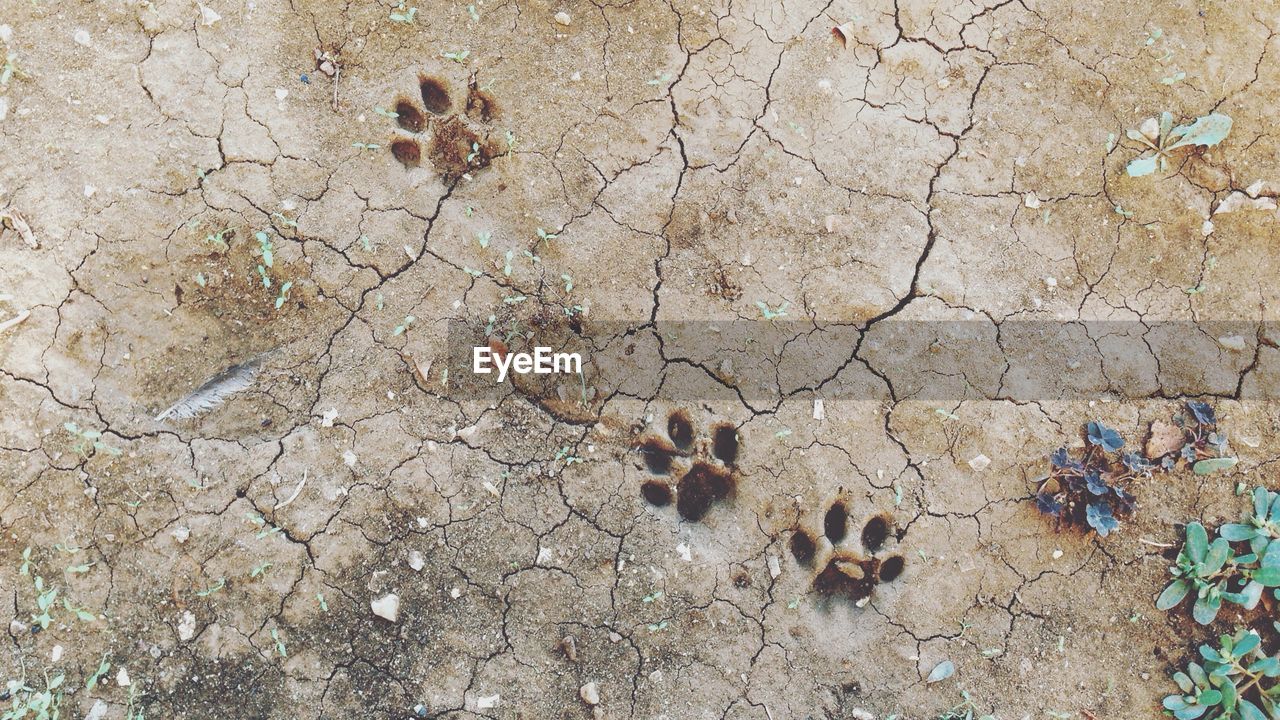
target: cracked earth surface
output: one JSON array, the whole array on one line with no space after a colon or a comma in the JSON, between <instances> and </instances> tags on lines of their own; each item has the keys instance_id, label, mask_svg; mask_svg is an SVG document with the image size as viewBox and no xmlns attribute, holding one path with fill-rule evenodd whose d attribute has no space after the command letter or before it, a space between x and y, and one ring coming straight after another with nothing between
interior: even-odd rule
<instances>
[{"instance_id":1,"label":"cracked earth surface","mask_svg":"<svg viewBox=\"0 0 1280 720\"><path fill-rule=\"evenodd\" d=\"M10 625L2 672L38 685L42 667L67 674L64 717L144 709L148 718L608 717L613 718L930 718L956 703L960 687L1001 719L1088 712L1095 717L1157 717L1169 674L1200 642L1188 620L1153 608L1181 522L1236 517L1235 482L1273 483L1279 350L1268 326L1280 295L1274 212L1211 213L1230 195L1275 174L1280 14L1273 3L935 2L503 2L421 3L414 25L393 24L380 3L259 0L207 24L193 2L91 3L10 2L1 15L23 72L2 90L0 204L24 215L39 243L0 233L0 321L31 313L0 333L0 588ZM1087 393L1030 398L998 389L938 401L916 397L906 363L867 340L892 320L960 320L996 330L1013 320L1242 321L1250 346L1213 394L1223 427L1260 440L1228 476L1177 474L1143 481L1140 512L1110 539L1054 530L1027 501L1048 453L1098 418L1138 443L1148 422L1169 417L1186 379L1129 368ZM441 374L451 321L480 325L610 321L654 363L624 387L560 388L513 387L498 395L453 392ZM837 326L857 338L825 381L761 399L723 385L691 402L674 389L719 367L654 340L662 322L759 320L758 301L786 311L796 338ZM729 487L695 521L640 490L655 476L637 445L676 412L701 433L727 422L740 440ZM821 591L824 512L839 501L854 545L868 517L886 517L905 568L855 605ZM1180 156L1168 173L1130 179L1123 168L1140 150L1123 132L1166 109L1181 119L1226 112L1236 124L1221 146ZM156 414L221 370L271 350L255 386L193 420L154 421ZM60 588L53 624L35 634L33 573ZM805 527L822 560L799 563L789 543ZM375 616L370 603L393 592L401 601L395 622ZM272 241L271 288L262 286L260 230ZM956 663L956 679L930 685L923 680L942 659ZM78 442L64 424L102 433L97 451ZM105 657L112 668L91 691L85 682ZM317 49L335 60L336 78L318 68ZM374 110L410 103L394 121Z\"/></svg>"}]
</instances>

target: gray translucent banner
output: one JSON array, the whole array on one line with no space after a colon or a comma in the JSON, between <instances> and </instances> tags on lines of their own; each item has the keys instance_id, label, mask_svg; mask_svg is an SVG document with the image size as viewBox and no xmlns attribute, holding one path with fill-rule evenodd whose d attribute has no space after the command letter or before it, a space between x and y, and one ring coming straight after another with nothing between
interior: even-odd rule
<instances>
[{"instance_id":1,"label":"gray translucent banner","mask_svg":"<svg viewBox=\"0 0 1280 720\"><path fill-rule=\"evenodd\" d=\"M645 323L595 322L583 318L553 319L541 326L501 326L493 322L451 323L448 334L448 394L502 394L514 391L560 403L588 405L615 394L691 401L736 395L756 407L805 391L822 397L881 401L915 399L941 403L977 399L1003 399L1021 402L1077 399L1212 396L1258 399L1280 398L1280 326L1257 322L1002 321L936 321L884 320L864 332L856 326L821 325L800 321L698 321ZM475 374L475 347L491 358L531 352L539 345L555 353L577 353L582 373L510 374L499 384L497 372Z\"/></svg>"}]
</instances>

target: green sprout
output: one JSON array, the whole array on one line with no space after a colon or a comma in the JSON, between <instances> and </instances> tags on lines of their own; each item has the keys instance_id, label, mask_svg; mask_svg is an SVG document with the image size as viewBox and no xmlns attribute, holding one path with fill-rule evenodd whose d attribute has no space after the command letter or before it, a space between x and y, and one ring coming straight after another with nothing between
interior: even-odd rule
<instances>
[{"instance_id":1,"label":"green sprout","mask_svg":"<svg viewBox=\"0 0 1280 720\"><path fill-rule=\"evenodd\" d=\"M1248 611L1256 608L1266 588L1280 588L1280 542L1273 542L1280 534L1280 495L1259 487L1253 495L1253 511L1242 523L1223 525L1218 532L1219 536L1210 543L1205 526L1195 521L1186 526L1186 540L1170 572L1175 578L1160 595L1156 603L1157 609L1168 610L1177 606L1194 590L1193 618L1200 624L1209 624L1215 619L1224 601L1239 605ZM1232 543L1248 543L1247 551L1237 555ZM1273 595L1280 598L1280 590L1273 590Z\"/></svg>"},{"instance_id":2,"label":"green sprout","mask_svg":"<svg viewBox=\"0 0 1280 720\"><path fill-rule=\"evenodd\" d=\"M1280 716L1280 707L1277 703L1280 687L1275 678L1280 677L1280 656L1268 656L1262 648L1260 636L1252 630L1242 630L1233 635L1221 635L1218 649L1206 643L1198 648L1205 665L1190 661L1185 672L1176 672L1173 677L1181 693L1165 696L1162 706L1180 720L1193 720L1202 716L1216 720L1266 720Z\"/></svg>"},{"instance_id":3,"label":"green sprout","mask_svg":"<svg viewBox=\"0 0 1280 720\"><path fill-rule=\"evenodd\" d=\"M455 62L462 63L466 61L470 54L470 50L465 50L461 51L446 51L441 53L442 57L451 60Z\"/></svg>"},{"instance_id":4,"label":"green sprout","mask_svg":"<svg viewBox=\"0 0 1280 720\"><path fill-rule=\"evenodd\" d=\"M280 287L279 295L277 297L275 301L275 309L279 310L287 300L287 296L289 291L292 286L292 281L285 281Z\"/></svg>"},{"instance_id":5,"label":"green sprout","mask_svg":"<svg viewBox=\"0 0 1280 720\"><path fill-rule=\"evenodd\" d=\"M95 430L83 429L73 422L65 422L63 427L77 439L70 449L86 459L96 452L101 451L113 456L118 456L122 454L121 450L111 446L102 441L103 433Z\"/></svg>"},{"instance_id":6,"label":"green sprout","mask_svg":"<svg viewBox=\"0 0 1280 720\"><path fill-rule=\"evenodd\" d=\"M755 304L760 311L764 319L770 321L780 317L784 317L787 315L786 310L790 303L785 301L775 310L770 308L764 301L757 301Z\"/></svg>"},{"instance_id":7,"label":"green sprout","mask_svg":"<svg viewBox=\"0 0 1280 720\"><path fill-rule=\"evenodd\" d=\"M1127 165L1126 171L1129 176L1136 177L1152 174L1158 169L1162 171L1166 170L1172 151L1180 148L1196 146L1211 147L1217 145L1226 138L1232 127L1232 119L1225 114L1215 113L1198 118L1194 122L1174 127L1172 113L1164 112L1157 121L1153 118L1144 123L1142 128L1128 130L1127 137L1153 151L1152 155L1135 159Z\"/></svg>"},{"instance_id":8,"label":"green sprout","mask_svg":"<svg viewBox=\"0 0 1280 720\"><path fill-rule=\"evenodd\" d=\"M414 24L417 11L416 7L406 8L405 2L401 0L396 9L390 12L389 19L396 24Z\"/></svg>"},{"instance_id":9,"label":"green sprout","mask_svg":"<svg viewBox=\"0 0 1280 720\"><path fill-rule=\"evenodd\" d=\"M415 322L416 318L410 314L404 317L404 321L393 330L393 336L398 336L402 334Z\"/></svg>"}]
</instances>

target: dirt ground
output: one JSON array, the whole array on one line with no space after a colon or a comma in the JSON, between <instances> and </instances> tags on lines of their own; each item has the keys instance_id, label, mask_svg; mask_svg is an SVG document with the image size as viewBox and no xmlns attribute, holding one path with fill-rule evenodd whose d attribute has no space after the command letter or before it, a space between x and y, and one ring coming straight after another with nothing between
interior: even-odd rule
<instances>
[{"instance_id":1,"label":"dirt ground","mask_svg":"<svg viewBox=\"0 0 1280 720\"><path fill-rule=\"evenodd\" d=\"M440 2L8 0L0 11L0 214L0 594L11 621L0 671L11 684L0 708L45 696L67 718L880 718L937 719L968 696L979 714L1018 718L1153 718L1196 645L1251 618L1226 610L1210 629L1153 607L1186 522L1235 520L1244 507L1236 485L1275 487L1280 333L1267 324L1280 304L1275 108L1280 96L1280 7L1271 2L843 1ZM1139 510L1109 537L1053 525L1031 500L1054 448L1083 446L1082 424L1102 420L1135 447L1190 394L1210 400L1240 462L1227 472L1197 477L1185 469L1138 480ZM623 364L561 381L481 386L453 359L470 335L514 345L532 336L576 339ZM887 328L924 326L953 320L1010 343L1020 323L1043 324L1021 347L1041 358L1029 390L997 359L933 368L941 343L896 347ZM1046 364L1081 349L1104 354L1111 335L1054 336L1071 321L1116 322L1144 336L1161 323L1209 343L1208 359L1152 349L1078 383ZM1220 112L1234 121L1222 143L1171 150L1167 167L1139 178L1125 172L1145 147L1126 133L1167 110L1178 124ZM222 371L239 364L248 386L189 419L161 412ZM829 364L777 359L826 338ZM1215 342L1214 322L1239 323L1244 348ZM733 355L705 338L747 327ZM943 660L955 675L925 682Z\"/></svg>"}]
</instances>

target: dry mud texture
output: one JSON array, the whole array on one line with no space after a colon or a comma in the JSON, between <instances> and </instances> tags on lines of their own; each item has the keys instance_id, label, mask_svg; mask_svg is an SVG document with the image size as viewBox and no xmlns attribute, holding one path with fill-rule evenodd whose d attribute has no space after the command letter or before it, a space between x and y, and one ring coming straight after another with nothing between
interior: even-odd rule
<instances>
[{"instance_id":1,"label":"dry mud texture","mask_svg":"<svg viewBox=\"0 0 1280 720\"><path fill-rule=\"evenodd\" d=\"M0 672L36 687L63 673L62 716L177 718L796 718L935 717L965 692L997 717L1157 718L1171 669L1239 616L1227 611L1210 630L1153 607L1180 523L1237 517L1236 482L1274 484L1276 343L1266 328L1280 296L1275 212L1247 209L1206 219L1231 193L1276 176L1280 13L1272 2L688 2L495 2L419 4L414 25L391 23L392 7L368 1L211 2L213 25L192 2L8 2L0 12L19 71L0 94L0 206L26 218L38 247L10 228L0 238L0 321L31 314L0 332L0 598L13 620ZM893 388L892 372L916 361L857 345L832 380L857 392L810 388L749 400L730 388L685 399L671 389L718 366L664 354L652 332L668 320L761 320L757 301L786 309L798 337L836 324L856 332L901 319L970 319L995 330L1010 320L1247 321L1239 371L1212 400L1232 437L1258 437L1230 473L1201 478L1182 471L1140 483L1141 511L1110 539L1054 529L1028 501L1047 454L1099 418L1138 444L1149 422L1177 411L1180 389L1144 375L1061 397L962 396L930 401ZM653 364L626 388L511 389L501 394L456 392L440 373L450 319L483 326L491 314L499 326L622 321ZM1123 133L1167 109L1181 122L1216 111L1235 118L1231 135L1214 149L1179 153L1169 170L1135 180L1123 171L1140 150ZM253 387L193 420L152 418L215 373L270 350ZM670 412L685 412L671 483L693 459L703 463L684 500L659 508L640 440L665 437ZM819 572L831 556L881 575L893 556L902 574L869 589ZM36 574L59 591L48 630L31 632ZM864 520L888 512L888 535L875 555L859 547ZM712 432L726 422L741 443L731 464L718 457ZM814 539L814 561L797 563L789 547L796 527ZM374 616L370 602L392 592L401 599L395 623ZM272 241L271 288L262 286L259 230ZM957 675L932 686L923 680L945 658ZM316 49L336 58L337 79L317 68ZM87 681L104 659L112 666L91 690ZM830 31L847 22L847 47Z\"/></svg>"}]
</instances>

